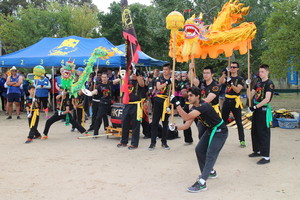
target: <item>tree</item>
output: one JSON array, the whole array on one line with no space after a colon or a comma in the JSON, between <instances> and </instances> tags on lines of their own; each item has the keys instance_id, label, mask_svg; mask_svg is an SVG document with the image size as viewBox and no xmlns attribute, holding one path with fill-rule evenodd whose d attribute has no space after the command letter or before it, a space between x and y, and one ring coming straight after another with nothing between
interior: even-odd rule
<instances>
[{"instance_id":1,"label":"tree","mask_svg":"<svg viewBox=\"0 0 300 200\"><path fill-rule=\"evenodd\" d=\"M300 31L300 17L299 13L300 9L300 2L297 0L286 0L281 2L274 2L272 5L274 6L274 10L268 18L264 24L266 26L266 30L264 36L268 48L263 54L261 58L266 63L270 65L273 74L277 77L286 77L287 68L291 66L295 66L300 67L299 59L300 61Z\"/></svg>"},{"instance_id":2,"label":"tree","mask_svg":"<svg viewBox=\"0 0 300 200\"><path fill-rule=\"evenodd\" d=\"M97 13L86 5L80 7L67 5L62 6L57 3L47 4L47 9L36 8L34 5L30 5L26 8L22 8L17 11L16 15L10 15L0 14L0 38L6 53L9 53L26 47L35 43L44 37L65 37L71 35L75 35L83 37L87 37L94 33L99 26L97 18Z\"/></svg>"}]
</instances>

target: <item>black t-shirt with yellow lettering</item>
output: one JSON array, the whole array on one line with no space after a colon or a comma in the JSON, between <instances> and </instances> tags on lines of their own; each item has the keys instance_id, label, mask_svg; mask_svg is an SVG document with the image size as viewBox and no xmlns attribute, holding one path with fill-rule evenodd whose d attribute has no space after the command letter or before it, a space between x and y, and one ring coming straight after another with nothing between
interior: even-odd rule
<instances>
[{"instance_id":1,"label":"black t-shirt with yellow lettering","mask_svg":"<svg viewBox=\"0 0 300 200\"><path fill-rule=\"evenodd\" d=\"M217 81L213 80L208 86L205 81L200 83L201 95L201 99L204 99L210 94L208 93L212 93L216 95L216 97L212 100L210 104L213 105L215 105L219 103L219 99L220 87Z\"/></svg>"},{"instance_id":2,"label":"black t-shirt with yellow lettering","mask_svg":"<svg viewBox=\"0 0 300 200\"><path fill-rule=\"evenodd\" d=\"M238 85L242 85L244 88L244 82L245 82L243 78L239 76L235 76L237 77L230 77L232 82L233 82L233 85L237 87ZM238 95L239 97L240 93L236 93L232 88L233 87L227 86L226 87L226 94L231 95Z\"/></svg>"},{"instance_id":3,"label":"black t-shirt with yellow lettering","mask_svg":"<svg viewBox=\"0 0 300 200\"><path fill-rule=\"evenodd\" d=\"M202 124L208 128L212 129L215 126L219 124L222 120L211 105L201 100L200 105L196 107L197 106L193 106L191 109L191 111L194 110L196 110L200 112L200 114L197 118Z\"/></svg>"},{"instance_id":4,"label":"black t-shirt with yellow lettering","mask_svg":"<svg viewBox=\"0 0 300 200\"><path fill-rule=\"evenodd\" d=\"M32 109L39 109L40 107L40 103L36 101L33 105L32 104L32 100L34 100L29 96L28 95L25 101L25 107L28 107L30 110L31 106L32 105Z\"/></svg>"},{"instance_id":5,"label":"black t-shirt with yellow lettering","mask_svg":"<svg viewBox=\"0 0 300 200\"><path fill-rule=\"evenodd\" d=\"M129 80L128 88L129 92L129 98L130 98L129 102L131 102L140 101L141 99L141 98L143 87L140 87L137 80Z\"/></svg>"},{"instance_id":6,"label":"black t-shirt with yellow lettering","mask_svg":"<svg viewBox=\"0 0 300 200\"><path fill-rule=\"evenodd\" d=\"M99 85L97 87L99 97L100 101L100 103L106 104L110 104L112 100L112 93L111 91L113 83L110 79L107 84L99 83Z\"/></svg>"},{"instance_id":7,"label":"black t-shirt with yellow lettering","mask_svg":"<svg viewBox=\"0 0 300 200\"><path fill-rule=\"evenodd\" d=\"M62 101L62 97L59 98L57 104L57 109L61 111L66 111L66 107L69 107L69 110L72 110L73 106L72 108L71 97L70 99L68 93L64 99L63 98L63 103Z\"/></svg>"},{"instance_id":8,"label":"black t-shirt with yellow lettering","mask_svg":"<svg viewBox=\"0 0 300 200\"><path fill-rule=\"evenodd\" d=\"M269 79L265 81L264 82L260 81L255 85L254 89L256 92L256 94L254 98L257 102L261 102L264 98L265 100L266 94L267 92L271 92L271 96L270 101L271 101L273 95L274 89L275 87L273 82Z\"/></svg>"}]
</instances>

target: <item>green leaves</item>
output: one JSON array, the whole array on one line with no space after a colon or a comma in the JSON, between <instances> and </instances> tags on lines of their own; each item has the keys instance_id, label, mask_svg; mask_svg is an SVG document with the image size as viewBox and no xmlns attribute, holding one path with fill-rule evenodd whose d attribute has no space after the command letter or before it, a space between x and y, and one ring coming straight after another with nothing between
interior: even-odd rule
<instances>
[{"instance_id":1,"label":"green leaves","mask_svg":"<svg viewBox=\"0 0 300 200\"><path fill-rule=\"evenodd\" d=\"M273 3L274 10L267 19L264 24L266 28L264 35L264 39L269 48L265 51L264 51L261 58L264 62L269 64L271 68L273 74L277 77L286 77L286 74L288 67L295 66L300 67L299 61L300 57L300 44L299 40L300 36L299 29L300 31L300 17L299 13L300 9L300 2L297 0L285 0L285 1Z\"/></svg>"},{"instance_id":2,"label":"green leaves","mask_svg":"<svg viewBox=\"0 0 300 200\"><path fill-rule=\"evenodd\" d=\"M72 35L75 35L83 37L88 37L95 33L99 27L99 22L97 19L97 10L89 5L85 4L81 6L71 5L62 5L58 3L46 3L46 10L39 7L35 7L34 4L27 5L27 8L21 8L16 11L16 15L10 15L0 14L0 38L3 43L3 47L6 51L8 53L24 48L33 44L45 37L64 37Z\"/></svg>"}]
</instances>

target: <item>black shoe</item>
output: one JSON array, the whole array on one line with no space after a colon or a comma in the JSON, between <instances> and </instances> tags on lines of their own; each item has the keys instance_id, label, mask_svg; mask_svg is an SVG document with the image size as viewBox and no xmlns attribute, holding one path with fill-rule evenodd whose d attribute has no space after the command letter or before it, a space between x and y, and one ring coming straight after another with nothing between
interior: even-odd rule
<instances>
[{"instance_id":1,"label":"black shoe","mask_svg":"<svg viewBox=\"0 0 300 200\"><path fill-rule=\"evenodd\" d=\"M20 116L17 116L17 119L21 119Z\"/></svg>"},{"instance_id":2,"label":"black shoe","mask_svg":"<svg viewBox=\"0 0 300 200\"><path fill-rule=\"evenodd\" d=\"M130 150L133 150L139 148L137 146L131 145L127 148Z\"/></svg>"},{"instance_id":3,"label":"black shoe","mask_svg":"<svg viewBox=\"0 0 300 200\"><path fill-rule=\"evenodd\" d=\"M25 144L31 143L33 140L33 139L28 138L25 142Z\"/></svg>"},{"instance_id":4,"label":"black shoe","mask_svg":"<svg viewBox=\"0 0 300 200\"><path fill-rule=\"evenodd\" d=\"M118 148L126 147L128 145L120 143L118 144L117 145Z\"/></svg>"},{"instance_id":5,"label":"black shoe","mask_svg":"<svg viewBox=\"0 0 300 200\"><path fill-rule=\"evenodd\" d=\"M9 116L5 119L12 119L12 116Z\"/></svg>"},{"instance_id":6,"label":"black shoe","mask_svg":"<svg viewBox=\"0 0 300 200\"><path fill-rule=\"evenodd\" d=\"M265 164L270 163L270 159L268 160L267 160L264 158L260 159L257 163L258 165L262 165Z\"/></svg>"},{"instance_id":7,"label":"black shoe","mask_svg":"<svg viewBox=\"0 0 300 200\"><path fill-rule=\"evenodd\" d=\"M155 148L155 144L152 144L152 142L148 148L149 151L153 151Z\"/></svg>"},{"instance_id":8,"label":"black shoe","mask_svg":"<svg viewBox=\"0 0 300 200\"><path fill-rule=\"evenodd\" d=\"M166 150L170 150L170 147L166 144L162 144L162 147Z\"/></svg>"},{"instance_id":9,"label":"black shoe","mask_svg":"<svg viewBox=\"0 0 300 200\"><path fill-rule=\"evenodd\" d=\"M75 130L75 128L71 128L71 130L69 131L74 132Z\"/></svg>"},{"instance_id":10,"label":"black shoe","mask_svg":"<svg viewBox=\"0 0 300 200\"><path fill-rule=\"evenodd\" d=\"M262 155L256 152L254 152L250 154L247 156L252 157L260 157Z\"/></svg>"},{"instance_id":11,"label":"black shoe","mask_svg":"<svg viewBox=\"0 0 300 200\"><path fill-rule=\"evenodd\" d=\"M201 184L199 180L195 182L192 186L187 188L187 191L190 192L195 193L201 191L207 190L206 183L206 182L203 184Z\"/></svg>"}]
</instances>

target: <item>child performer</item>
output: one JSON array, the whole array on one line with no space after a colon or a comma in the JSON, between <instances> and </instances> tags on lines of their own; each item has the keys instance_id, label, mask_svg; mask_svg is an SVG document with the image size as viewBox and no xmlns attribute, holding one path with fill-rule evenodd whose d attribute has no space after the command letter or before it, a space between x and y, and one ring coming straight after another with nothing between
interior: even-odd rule
<instances>
[{"instance_id":1,"label":"child performer","mask_svg":"<svg viewBox=\"0 0 300 200\"><path fill-rule=\"evenodd\" d=\"M83 107L84 100L84 96L81 90L78 92L78 96L76 98L72 98L73 110L73 115L76 122L77 120L77 123L82 125L83 126L84 126L85 118L85 113ZM73 124L72 127L71 132L74 132L75 128Z\"/></svg>"},{"instance_id":2,"label":"child performer","mask_svg":"<svg viewBox=\"0 0 300 200\"><path fill-rule=\"evenodd\" d=\"M34 140L32 139L40 139L41 137L41 135L37 129L39 121L39 110L40 106L35 97L35 86L31 85L28 88L29 95L26 99L25 104L25 108L26 108L29 126L30 129L28 137L25 143L30 143Z\"/></svg>"},{"instance_id":3,"label":"child performer","mask_svg":"<svg viewBox=\"0 0 300 200\"><path fill-rule=\"evenodd\" d=\"M58 99L58 109L54 114L54 115L49 118L46 122L45 128L43 132L44 136L43 135L42 139L48 139L48 133L51 125L57 121L64 119L66 120L66 125L68 125L68 123L71 123L74 127L78 129L80 133L84 133L86 130L86 129L76 122L76 120L72 117L71 112L71 104L68 92L67 93L64 89L56 98Z\"/></svg>"}]
</instances>

